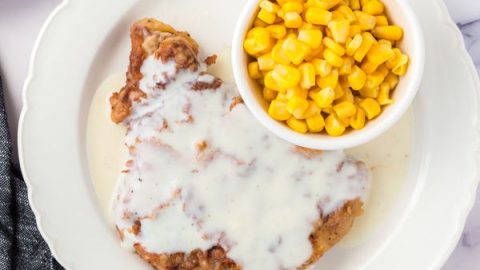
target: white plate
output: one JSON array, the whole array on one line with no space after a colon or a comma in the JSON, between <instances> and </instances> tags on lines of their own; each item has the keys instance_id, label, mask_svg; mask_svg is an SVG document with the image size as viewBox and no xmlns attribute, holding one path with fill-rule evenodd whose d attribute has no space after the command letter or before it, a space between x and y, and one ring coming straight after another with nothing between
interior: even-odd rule
<instances>
[{"instance_id":1,"label":"white plate","mask_svg":"<svg viewBox=\"0 0 480 270\"><path fill-rule=\"evenodd\" d=\"M88 109L94 92L101 81L109 74L126 70L128 51L128 28L132 21L145 16L157 17L181 29L187 29L200 43L205 55L230 45L233 28L243 2L234 0L179 0L119 1L71 0L63 3L49 18L36 45L29 76L25 86L24 103L19 132L19 151L22 169L29 188L31 202L42 234L58 259L67 269L147 269L139 259L119 247L118 240L110 225L105 222L97 203L87 168L85 138ZM393 213L381 228L361 246L350 249L336 249L326 255L320 264L331 269L438 269L453 249L461 233L465 219L473 203L477 182L476 174L478 139L477 119L479 112L477 91L480 87L474 68L464 49L461 36L449 17L442 2L434 0L415 0L412 5L418 15L425 34L427 52L425 73L420 92L414 104L415 130L415 150L412 154L414 161Z\"/></svg>"}]
</instances>

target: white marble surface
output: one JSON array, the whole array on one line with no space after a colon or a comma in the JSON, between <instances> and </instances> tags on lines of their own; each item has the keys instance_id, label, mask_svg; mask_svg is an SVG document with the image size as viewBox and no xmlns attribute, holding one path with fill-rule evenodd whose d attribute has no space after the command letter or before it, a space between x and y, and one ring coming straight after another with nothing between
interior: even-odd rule
<instances>
[{"instance_id":1,"label":"white marble surface","mask_svg":"<svg viewBox=\"0 0 480 270\"><path fill-rule=\"evenodd\" d=\"M53 8L61 1L59 0L0 0L0 72L6 91L7 108L13 137L16 141L16 132L21 105L21 97L23 82L27 73L29 60L34 42L43 22ZM476 203L469 217L462 236L454 252L442 270L480 270L480 189ZM451 15L460 28L464 36L466 45L480 74L480 0L445 0Z\"/></svg>"}]
</instances>

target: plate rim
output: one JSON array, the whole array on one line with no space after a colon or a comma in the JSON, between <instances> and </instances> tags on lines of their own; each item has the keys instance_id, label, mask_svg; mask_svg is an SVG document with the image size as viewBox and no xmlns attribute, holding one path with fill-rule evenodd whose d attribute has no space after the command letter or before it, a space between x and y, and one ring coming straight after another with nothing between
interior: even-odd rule
<instances>
[{"instance_id":1,"label":"plate rim","mask_svg":"<svg viewBox=\"0 0 480 270\"><path fill-rule=\"evenodd\" d=\"M28 72L22 90L22 108L19 120L18 130L17 134L18 138L18 143L19 161L22 174L28 190L28 199L33 212L35 215L37 227L40 233L49 247L52 254L62 266L68 269L72 266L56 251L55 242L44 227L42 222L42 218L33 198L33 189L34 185L29 176L25 164L25 159L23 147L24 120L29 110L28 94L32 80L35 78L35 65L39 46L45 33L48 29L54 18L70 4L71 0L62 0L49 15L43 24L34 44L30 58ZM474 124L476 128L476 138L474 144L476 145L475 156L475 164L477 164L473 173L474 178L469 181L472 186L471 192L465 195L463 202L462 211L458 213L460 218L457 221L457 229L454 234L453 239L444 250L443 254L439 254L436 260L431 264L434 269L439 268L448 260L450 255L457 245L463 231L466 220L474 204L477 193L477 188L480 182L479 171L478 165L480 165L480 127L478 117L476 117ZM478 91L480 91L480 80L472 60L465 47L465 42L461 32L452 19L444 2L439 0L434 0L440 10L440 22L453 30L455 42L455 53L461 58L463 63L469 72L469 76L472 80L477 92L476 100L478 106L480 98ZM476 109L480 112L480 107Z\"/></svg>"}]
</instances>

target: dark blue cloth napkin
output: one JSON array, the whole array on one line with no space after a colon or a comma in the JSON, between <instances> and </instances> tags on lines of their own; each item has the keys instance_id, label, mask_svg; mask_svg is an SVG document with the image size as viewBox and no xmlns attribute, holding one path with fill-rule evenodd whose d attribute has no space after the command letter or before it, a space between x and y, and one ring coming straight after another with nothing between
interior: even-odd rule
<instances>
[{"instance_id":1,"label":"dark blue cloth napkin","mask_svg":"<svg viewBox=\"0 0 480 270\"><path fill-rule=\"evenodd\" d=\"M0 78L0 270L11 270L15 269L24 270L52 270L63 269L52 256L50 250L37 229L35 218L28 201L26 186L22 178L18 165L12 161L12 150L5 108L2 83Z\"/></svg>"}]
</instances>

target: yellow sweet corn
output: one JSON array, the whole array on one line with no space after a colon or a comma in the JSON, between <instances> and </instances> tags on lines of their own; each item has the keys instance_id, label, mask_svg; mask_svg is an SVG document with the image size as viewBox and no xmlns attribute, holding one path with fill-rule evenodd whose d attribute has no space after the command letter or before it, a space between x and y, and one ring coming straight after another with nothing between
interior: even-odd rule
<instances>
[{"instance_id":1,"label":"yellow sweet corn","mask_svg":"<svg viewBox=\"0 0 480 270\"><path fill-rule=\"evenodd\" d=\"M328 23L328 27L330 30L333 36L334 40L338 43L345 43L350 31L350 22L346 19L342 19L344 20L338 20L332 21Z\"/></svg>"},{"instance_id":2,"label":"yellow sweet corn","mask_svg":"<svg viewBox=\"0 0 480 270\"><path fill-rule=\"evenodd\" d=\"M364 60L361 66L362 70L363 70L368 74L370 74L374 72L378 67L378 65L371 62L367 60Z\"/></svg>"},{"instance_id":3,"label":"yellow sweet corn","mask_svg":"<svg viewBox=\"0 0 480 270\"><path fill-rule=\"evenodd\" d=\"M362 129L365 126L366 118L365 112L359 107L357 107L356 114L351 118L349 123L352 128L356 130Z\"/></svg>"},{"instance_id":4,"label":"yellow sweet corn","mask_svg":"<svg viewBox=\"0 0 480 270\"><path fill-rule=\"evenodd\" d=\"M276 4L272 2L267 0L264 0L260 2L259 6L260 8L265 10L270 13L276 13L278 11L280 7Z\"/></svg>"},{"instance_id":5,"label":"yellow sweet corn","mask_svg":"<svg viewBox=\"0 0 480 270\"><path fill-rule=\"evenodd\" d=\"M327 87L334 88L337 86L339 78L339 73L337 69L332 69L332 71L327 76L323 77L319 76L318 78L317 76L317 85L321 88L325 88Z\"/></svg>"},{"instance_id":6,"label":"yellow sweet corn","mask_svg":"<svg viewBox=\"0 0 480 270\"><path fill-rule=\"evenodd\" d=\"M268 109L268 113L273 119L281 121L284 121L290 118L291 116L287 109L287 105L285 102L278 100L273 100L270 104Z\"/></svg>"},{"instance_id":7,"label":"yellow sweet corn","mask_svg":"<svg viewBox=\"0 0 480 270\"><path fill-rule=\"evenodd\" d=\"M305 133L309 130L308 129L307 125L304 120L300 120L293 117L290 117L286 122L289 127L293 130L300 133Z\"/></svg>"},{"instance_id":8,"label":"yellow sweet corn","mask_svg":"<svg viewBox=\"0 0 480 270\"><path fill-rule=\"evenodd\" d=\"M293 115L293 117L299 119L303 116L304 112L308 109L309 105L308 101L306 99L298 97L292 97L292 98L288 100L287 107L288 112Z\"/></svg>"},{"instance_id":9,"label":"yellow sweet corn","mask_svg":"<svg viewBox=\"0 0 480 270\"><path fill-rule=\"evenodd\" d=\"M399 75L404 75L406 72L408 65L409 59L407 55L401 53L401 52L398 48L394 48L396 49L393 49L394 57L393 57L386 62L385 66L390 69L391 69L394 74Z\"/></svg>"},{"instance_id":10,"label":"yellow sweet corn","mask_svg":"<svg viewBox=\"0 0 480 270\"><path fill-rule=\"evenodd\" d=\"M354 11L355 14L357 18L357 23L363 31L364 30L370 30L374 29L376 22L376 17L365 13L361 11Z\"/></svg>"},{"instance_id":11,"label":"yellow sweet corn","mask_svg":"<svg viewBox=\"0 0 480 270\"><path fill-rule=\"evenodd\" d=\"M247 37L244 43L244 47L248 54L255 56L266 53L273 47L273 42L269 32L267 29L260 27L254 27L248 32Z\"/></svg>"},{"instance_id":12,"label":"yellow sweet corn","mask_svg":"<svg viewBox=\"0 0 480 270\"><path fill-rule=\"evenodd\" d=\"M373 35L377 38L380 39L384 39L394 41L398 41L402 39L403 37L403 31L401 27L393 25L389 25L391 26L381 26L375 27L372 31Z\"/></svg>"},{"instance_id":13,"label":"yellow sweet corn","mask_svg":"<svg viewBox=\"0 0 480 270\"><path fill-rule=\"evenodd\" d=\"M373 37L371 33L367 32L363 32L365 33L362 33L362 43L358 49L356 51L354 55L354 59L358 62L362 62L363 59L366 55L375 42L375 38Z\"/></svg>"},{"instance_id":14,"label":"yellow sweet corn","mask_svg":"<svg viewBox=\"0 0 480 270\"><path fill-rule=\"evenodd\" d=\"M306 118L306 123L309 131L312 132L320 132L324 129L325 125L325 122L323 117L319 112L317 115Z\"/></svg>"},{"instance_id":15,"label":"yellow sweet corn","mask_svg":"<svg viewBox=\"0 0 480 270\"><path fill-rule=\"evenodd\" d=\"M325 49L325 47L321 44L318 48L310 50L310 52L305 59L306 62L310 62L317 58L321 58Z\"/></svg>"},{"instance_id":16,"label":"yellow sweet corn","mask_svg":"<svg viewBox=\"0 0 480 270\"><path fill-rule=\"evenodd\" d=\"M333 10L335 11L332 11L332 21L337 21L346 20L348 21L346 17L345 18L344 14L337 10Z\"/></svg>"},{"instance_id":17,"label":"yellow sweet corn","mask_svg":"<svg viewBox=\"0 0 480 270\"><path fill-rule=\"evenodd\" d=\"M305 21L311 24L322 25L326 25L331 21L332 17L332 13L326 10L319 7L312 7L308 8L305 14Z\"/></svg>"},{"instance_id":18,"label":"yellow sweet corn","mask_svg":"<svg viewBox=\"0 0 480 270\"><path fill-rule=\"evenodd\" d=\"M316 6L326 10L328 10L332 8L341 2L341 0L317 0L315 4Z\"/></svg>"},{"instance_id":19,"label":"yellow sweet corn","mask_svg":"<svg viewBox=\"0 0 480 270\"><path fill-rule=\"evenodd\" d=\"M343 102L346 101L354 103L354 97L352 91L351 92L350 88L343 88L344 92L344 95L337 100L335 101L339 102Z\"/></svg>"},{"instance_id":20,"label":"yellow sweet corn","mask_svg":"<svg viewBox=\"0 0 480 270\"><path fill-rule=\"evenodd\" d=\"M376 74L378 71L378 75L379 74L384 78L388 75L389 71L389 69L384 65L380 65L375 72Z\"/></svg>"},{"instance_id":21,"label":"yellow sweet corn","mask_svg":"<svg viewBox=\"0 0 480 270\"><path fill-rule=\"evenodd\" d=\"M344 101L333 106L333 109L338 117L341 119L347 119L352 116L355 115L356 111L356 107L355 106L352 102Z\"/></svg>"},{"instance_id":22,"label":"yellow sweet corn","mask_svg":"<svg viewBox=\"0 0 480 270\"><path fill-rule=\"evenodd\" d=\"M286 98L289 99L294 98L292 97L297 97L302 99L306 99L308 95L308 89L304 89L300 87L297 86L286 90Z\"/></svg>"},{"instance_id":23,"label":"yellow sweet corn","mask_svg":"<svg viewBox=\"0 0 480 270\"><path fill-rule=\"evenodd\" d=\"M390 104L393 102L390 98L389 96L390 92L390 87L388 83L382 83L380 86L380 88L377 99L378 103L383 106L386 105Z\"/></svg>"},{"instance_id":24,"label":"yellow sweet corn","mask_svg":"<svg viewBox=\"0 0 480 270\"><path fill-rule=\"evenodd\" d=\"M259 69L262 71L266 71L273 70L276 64L271 55L271 53L267 53L257 58Z\"/></svg>"},{"instance_id":25,"label":"yellow sweet corn","mask_svg":"<svg viewBox=\"0 0 480 270\"><path fill-rule=\"evenodd\" d=\"M333 102L335 97L335 93L334 89L330 87L327 87L322 89L316 93L313 93L311 96L313 100L317 105L318 107L322 108L326 108L332 105Z\"/></svg>"},{"instance_id":26,"label":"yellow sweet corn","mask_svg":"<svg viewBox=\"0 0 480 270\"><path fill-rule=\"evenodd\" d=\"M384 77L385 78L381 72L376 71L368 75L365 83L365 88L374 88L380 86L380 84L384 81Z\"/></svg>"},{"instance_id":27,"label":"yellow sweet corn","mask_svg":"<svg viewBox=\"0 0 480 270\"><path fill-rule=\"evenodd\" d=\"M343 56L345 53L345 49L339 44L329 37L325 37L322 42L324 46L332 51L337 55L339 56Z\"/></svg>"},{"instance_id":28,"label":"yellow sweet corn","mask_svg":"<svg viewBox=\"0 0 480 270\"><path fill-rule=\"evenodd\" d=\"M362 69L355 65L352 69L352 71L350 75L348 75L348 81L350 85L350 87L354 90L359 90L363 88L365 84L367 76L365 72Z\"/></svg>"},{"instance_id":29,"label":"yellow sweet corn","mask_svg":"<svg viewBox=\"0 0 480 270\"><path fill-rule=\"evenodd\" d=\"M363 5L362 10L364 12L367 14L372 15L379 15L383 13L384 11L384 4L381 2L377 0L370 0L365 3L365 5Z\"/></svg>"},{"instance_id":30,"label":"yellow sweet corn","mask_svg":"<svg viewBox=\"0 0 480 270\"><path fill-rule=\"evenodd\" d=\"M405 75L407 70L408 66L409 59L407 55L402 55L402 59L401 63L402 63L401 65L396 67L392 69L392 72L397 75L401 76Z\"/></svg>"},{"instance_id":31,"label":"yellow sweet corn","mask_svg":"<svg viewBox=\"0 0 480 270\"><path fill-rule=\"evenodd\" d=\"M395 54L393 50L392 50L390 46L384 43L374 43L370 49L367 54L367 60L373 64L377 65L378 66L395 56Z\"/></svg>"},{"instance_id":32,"label":"yellow sweet corn","mask_svg":"<svg viewBox=\"0 0 480 270\"><path fill-rule=\"evenodd\" d=\"M303 4L299 2L294 1L290 1L285 3L282 5L282 10L286 13L291 12L302 13L303 11Z\"/></svg>"},{"instance_id":33,"label":"yellow sweet corn","mask_svg":"<svg viewBox=\"0 0 480 270\"><path fill-rule=\"evenodd\" d=\"M285 53L282 48L283 43L282 41L278 41L273 48L271 54L272 59L277 63L279 64L288 65L290 64L290 60Z\"/></svg>"},{"instance_id":34,"label":"yellow sweet corn","mask_svg":"<svg viewBox=\"0 0 480 270\"><path fill-rule=\"evenodd\" d=\"M328 134L332 136L340 136L345 133L346 128L343 123L336 115L332 113L326 118L325 123L325 128Z\"/></svg>"},{"instance_id":35,"label":"yellow sweet corn","mask_svg":"<svg viewBox=\"0 0 480 270\"><path fill-rule=\"evenodd\" d=\"M344 96L345 95L345 91L342 85L340 85L340 83L334 88L335 94L334 100L336 100Z\"/></svg>"},{"instance_id":36,"label":"yellow sweet corn","mask_svg":"<svg viewBox=\"0 0 480 270\"><path fill-rule=\"evenodd\" d=\"M350 42L347 42L346 51L347 55L352 56L353 56L355 52L359 49L363 41L361 34L358 34L353 37Z\"/></svg>"},{"instance_id":37,"label":"yellow sweet corn","mask_svg":"<svg viewBox=\"0 0 480 270\"><path fill-rule=\"evenodd\" d=\"M326 60L317 58L311 61L315 68L315 73L316 75L320 75L322 77L329 75L332 70L332 67Z\"/></svg>"},{"instance_id":38,"label":"yellow sweet corn","mask_svg":"<svg viewBox=\"0 0 480 270\"><path fill-rule=\"evenodd\" d=\"M330 49L326 48L328 49L325 49L323 55L326 61L331 65L336 67L340 67L342 66L344 61L342 57L338 55Z\"/></svg>"},{"instance_id":39,"label":"yellow sweet corn","mask_svg":"<svg viewBox=\"0 0 480 270\"><path fill-rule=\"evenodd\" d=\"M271 73L271 76L277 84L280 89L282 88L285 89L292 88L296 86L297 86L300 81L301 77L300 71L297 69L293 67L285 65L277 64ZM266 86L271 89L276 89L271 87L270 87Z\"/></svg>"},{"instance_id":40,"label":"yellow sweet corn","mask_svg":"<svg viewBox=\"0 0 480 270\"><path fill-rule=\"evenodd\" d=\"M298 39L309 45L312 49L316 49L320 47L322 43L322 41L323 35L321 30L317 29L300 29L298 35Z\"/></svg>"},{"instance_id":41,"label":"yellow sweet corn","mask_svg":"<svg viewBox=\"0 0 480 270\"><path fill-rule=\"evenodd\" d=\"M253 25L255 27L264 27L268 26L268 24L261 20L257 17L258 18L255 18Z\"/></svg>"},{"instance_id":42,"label":"yellow sweet corn","mask_svg":"<svg viewBox=\"0 0 480 270\"><path fill-rule=\"evenodd\" d=\"M390 87L390 89L394 89L397 85L399 81L399 79L397 75L393 73L390 73L385 77L384 82L388 83Z\"/></svg>"},{"instance_id":43,"label":"yellow sweet corn","mask_svg":"<svg viewBox=\"0 0 480 270\"><path fill-rule=\"evenodd\" d=\"M306 56L310 53L311 49L307 44L302 41L301 41L294 37L289 37L283 42L282 47L282 49L286 55L294 65L298 65L304 60Z\"/></svg>"},{"instance_id":44,"label":"yellow sweet corn","mask_svg":"<svg viewBox=\"0 0 480 270\"><path fill-rule=\"evenodd\" d=\"M349 5L351 8L351 9L355 11L355 10L359 10L361 9L360 0L348 0L349 4Z\"/></svg>"},{"instance_id":45,"label":"yellow sweet corn","mask_svg":"<svg viewBox=\"0 0 480 270\"><path fill-rule=\"evenodd\" d=\"M350 22L352 22L356 20L356 17L353 11L349 6L345 5L341 5L335 10L343 14L344 17Z\"/></svg>"},{"instance_id":46,"label":"yellow sweet corn","mask_svg":"<svg viewBox=\"0 0 480 270\"><path fill-rule=\"evenodd\" d=\"M362 30L361 28L360 25L357 24L354 24L350 25L349 37L355 37L353 36L360 34L361 36Z\"/></svg>"},{"instance_id":47,"label":"yellow sweet corn","mask_svg":"<svg viewBox=\"0 0 480 270\"><path fill-rule=\"evenodd\" d=\"M371 98L367 98L363 100L359 105L364 111L368 119L370 120L374 118L380 114L381 110L380 106L376 100Z\"/></svg>"},{"instance_id":48,"label":"yellow sweet corn","mask_svg":"<svg viewBox=\"0 0 480 270\"><path fill-rule=\"evenodd\" d=\"M388 20L386 16L384 15L380 15L375 17L376 19L376 24L377 28L379 26L388 26Z\"/></svg>"},{"instance_id":49,"label":"yellow sweet corn","mask_svg":"<svg viewBox=\"0 0 480 270\"><path fill-rule=\"evenodd\" d=\"M270 101L274 100L277 96L278 92L267 88L264 88L262 92L263 96L266 99L264 100Z\"/></svg>"},{"instance_id":50,"label":"yellow sweet corn","mask_svg":"<svg viewBox=\"0 0 480 270\"><path fill-rule=\"evenodd\" d=\"M373 88L367 88L365 87L359 90L360 95L365 98L371 98L376 99L378 97L379 91L379 86L377 86Z\"/></svg>"},{"instance_id":51,"label":"yellow sweet corn","mask_svg":"<svg viewBox=\"0 0 480 270\"><path fill-rule=\"evenodd\" d=\"M260 71L258 62L255 61L248 64L248 70L249 76L253 79L259 79L263 77L263 75Z\"/></svg>"},{"instance_id":52,"label":"yellow sweet corn","mask_svg":"<svg viewBox=\"0 0 480 270\"><path fill-rule=\"evenodd\" d=\"M276 91L280 91L282 92L286 91L286 88L281 88L278 84L276 80L272 77L272 73L271 71L266 73L263 80L264 84L264 86L268 88Z\"/></svg>"},{"instance_id":53,"label":"yellow sweet corn","mask_svg":"<svg viewBox=\"0 0 480 270\"><path fill-rule=\"evenodd\" d=\"M306 119L314 116L320 114L321 110L320 109L313 100L308 100L309 106L302 116L301 119Z\"/></svg>"},{"instance_id":54,"label":"yellow sweet corn","mask_svg":"<svg viewBox=\"0 0 480 270\"><path fill-rule=\"evenodd\" d=\"M308 89L314 86L315 86L315 68L313 64L311 63L304 63L299 66L300 74L301 72L301 77L300 86L305 89Z\"/></svg>"},{"instance_id":55,"label":"yellow sweet corn","mask_svg":"<svg viewBox=\"0 0 480 270\"><path fill-rule=\"evenodd\" d=\"M275 25L270 25L265 28L270 32L271 37L272 37L275 39L280 39L284 38L287 32L285 26L283 25L277 24L273 24Z\"/></svg>"},{"instance_id":56,"label":"yellow sweet corn","mask_svg":"<svg viewBox=\"0 0 480 270\"><path fill-rule=\"evenodd\" d=\"M339 75L346 75L350 74L355 63L355 60L351 57L345 57L342 59L344 59L342 67L340 67L339 71Z\"/></svg>"},{"instance_id":57,"label":"yellow sweet corn","mask_svg":"<svg viewBox=\"0 0 480 270\"><path fill-rule=\"evenodd\" d=\"M258 18L268 24L271 24L275 22L276 18L276 13L271 13L262 8L258 14Z\"/></svg>"},{"instance_id":58,"label":"yellow sweet corn","mask_svg":"<svg viewBox=\"0 0 480 270\"><path fill-rule=\"evenodd\" d=\"M284 16L284 25L288 28L299 28L301 27L303 22L302 17L298 14L300 13L292 12L286 12Z\"/></svg>"}]
</instances>

